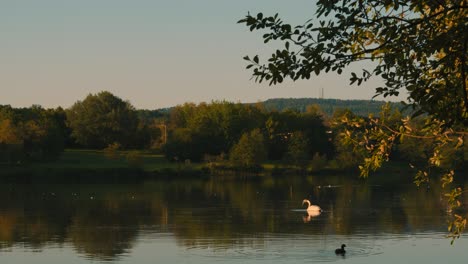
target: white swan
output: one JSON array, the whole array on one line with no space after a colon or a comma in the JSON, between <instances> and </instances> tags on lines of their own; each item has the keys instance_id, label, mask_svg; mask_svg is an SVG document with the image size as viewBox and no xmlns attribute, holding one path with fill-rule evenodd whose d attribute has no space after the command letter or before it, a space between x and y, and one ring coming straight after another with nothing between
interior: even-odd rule
<instances>
[{"instance_id":1,"label":"white swan","mask_svg":"<svg viewBox=\"0 0 468 264\"><path fill-rule=\"evenodd\" d=\"M310 201L306 199L304 199L302 204L305 205L303 204L308 204L308 205L307 209L306 209L309 215L312 215L318 213L316 212L320 213L322 210L319 206L315 205L312 205Z\"/></svg>"}]
</instances>

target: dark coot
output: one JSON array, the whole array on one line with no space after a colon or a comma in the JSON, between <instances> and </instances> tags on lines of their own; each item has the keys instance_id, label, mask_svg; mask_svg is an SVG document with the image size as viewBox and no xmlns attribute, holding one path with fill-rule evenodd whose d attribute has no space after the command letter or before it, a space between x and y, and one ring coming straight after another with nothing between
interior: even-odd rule
<instances>
[{"instance_id":1,"label":"dark coot","mask_svg":"<svg viewBox=\"0 0 468 264\"><path fill-rule=\"evenodd\" d=\"M347 246L344 244L343 244L340 246L342 247L335 250L335 254L340 255L344 255L346 252L344 248Z\"/></svg>"}]
</instances>

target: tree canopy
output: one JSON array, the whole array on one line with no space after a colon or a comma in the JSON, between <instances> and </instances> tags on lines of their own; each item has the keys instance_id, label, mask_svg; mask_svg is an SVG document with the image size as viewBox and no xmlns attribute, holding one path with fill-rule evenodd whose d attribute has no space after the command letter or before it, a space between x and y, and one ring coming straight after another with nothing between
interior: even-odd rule
<instances>
[{"instance_id":1,"label":"tree canopy","mask_svg":"<svg viewBox=\"0 0 468 264\"><path fill-rule=\"evenodd\" d=\"M64 132L60 119L60 110L44 109L39 106L33 106L29 108L13 108L9 106L0 106L0 162L15 163L32 160L46 160L55 158L63 151L64 145Z\"/></svg>"},{"instance_id":2,"label":"tree canopy","mask_svg":"<svg viewBox=\"0 0 468 264\"><path fill-rule=\"evenodd\" d=\"M94 148L103 148L116 142L124 146L131 144L131 140L137 129L138 121L137 115L135 109L131 104L108 92L104 91L95 95L90 94L82 101L76 102L72 107L67 110L67 118L69 127L72 129L72 135L78 143L84 146Z\"/></svg>"},{"instance_id":3,"label":"tree canopy","mask_svg":"<svg viewBox=\"0 0 468 264\"><path fill-rule=\"evenodd\" d=\"M265 161L267 157L267 154L264 141L264 137L259 129L255 129L250 132L245 133L241 136L238 143L233 146L230 152L230 160L234 165L247 168L261 165L261 163Z\"/></svg>"},{"instance_id":4,"label":"tree canopy","mask_svg":"<svg viewBox=\"0 0 468 264\"><path fill-rule=\"evenodd\" d=\"M304 143L310 157L317 153L331 156L333 148L326 136L326 128L323 118L317 113L301 113L297 111L289 110L280 112L274 111L266 111L258 105L223 102L202 103L198 105L187 103L173 108L168 119L168 141L164 148L165 153L169 160L186 160L199 161L208 156L222 156L230 152L235 144L240 140L241 136L255 129L259 129L263 133L268 158L272 160L281 160L287 150L291 135L295 132L301 132L308 142Z\"/></svg>"}]
</instances>

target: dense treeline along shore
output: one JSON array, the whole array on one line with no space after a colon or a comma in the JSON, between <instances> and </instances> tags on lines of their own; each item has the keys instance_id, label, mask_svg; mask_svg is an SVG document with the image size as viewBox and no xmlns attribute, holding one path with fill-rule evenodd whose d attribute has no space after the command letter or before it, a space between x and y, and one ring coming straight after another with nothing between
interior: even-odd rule
<instances>
[{"instance_id":1,"label":"dense treeline along shore","mask_svg":"<svg viewBox=\"0 0 468 264\"><path fill-rule=\"evenodd\" d=\"M152 176L169 175L207 175L215 173L254 174L322 173L341 171L355 171L364 154L355 151L342 135L345 131L340 120L359 117L354 112L346 108L338 108L339 102L332 99L333 114L325 113L322 109L329 100L314 99L317 104L303 105L312 101L300 99L278 99L276 108L272 102L252 104L233 103L224 101L197 104L189 103L162 110L137 110L131 104L108 92L89 95L69 108L45 109L37 105L27 108L15 108L8 106L0 106L0 176L28 174L42 175L83 174L91 175L110 174L119 176L123 174ZM424 161L432 142L421 139L407 139L394 146L390 157L394 164L407 164L406 160ZM386 115L396 122L403 117L395 103L392 110L387 104ZM385 106L383 102L378 103L369 101L368 104L359 101L363 109L375 109L375 105ZM460 153L453 153L453 157L460 159L460 164L466 164L466 148ZM423 127L425 120L421 117L410 124L415 127ZM349 105L351 101L345 101L344 106Z\"/></svg>"}]
</instances>

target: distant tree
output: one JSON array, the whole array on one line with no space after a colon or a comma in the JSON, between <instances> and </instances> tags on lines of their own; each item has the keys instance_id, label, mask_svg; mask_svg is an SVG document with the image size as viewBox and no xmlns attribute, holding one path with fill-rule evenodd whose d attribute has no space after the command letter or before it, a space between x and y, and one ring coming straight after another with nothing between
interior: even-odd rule
<instances>
[{"instance_id":1,"label":"distant tree","mask_svg":"<svg viewBox=\"0 0 468 264\"><path fill-rule=\"evenodd\" d=\"M243 134L240 139L238 143L234 145L230 152L229 157L230 160L233 165L241 167L251 167L258 166L266 160L267 154L263 135L259 129L254 130Z\"/></svg>"},{"instance_id":2,"label":"distant tree","mask_svg":"<svg viewBox=\"0 0 468 264\"><path fill-rule=\"evenodd\" d=\"M55 116L54 110L45 110L40 107L31 107L33 108L26 109L25 118L21 125L24 137L24 148L29 159L37 160L48 159L55 159L63 151L65 138L62 129Z\"/></svg>"},{"instance_id":3,"label":"distant tree","mask_svg":"<svg viewBox=\"0 0 468 264\"><path fill-rule=\"evenodd\" d=\"M71 128L68 126L67 121L67 115L66 110L61 107L60 107L53 109L49 110L49 111L53 118L56 122L59 129L62 133L64 138L64 144L65 148L72 148L76 147L76 143L74 139L71 136Z\"/></svg>"},{"instance_id":4,"label":"distant tree","mask_svg":"<svg viewBox=\"0 0 468 264\"><path fill-rule=\"evenodd\" d=\"M23 141L18 129L12 122L10 119L4 119L0 121L0 162L13 163L23 160L24 153L23 148Z\"/></svg>"},{"instance_id":5,"label":"distant tree","mask_svg":"<svg viewBox=\"0 0 468 264\"><path fill-rule=\"evenodd\" d=\"M167 143L163 146L163 150L167 159L171 161L182 161L188 159L195 161L199 161L202 159L204 151L203 152L203 147L200 142L198 142L196 138L188 128L176 128L171 131L170 136Z\"/></svg>"},{"instance_id":6,"label":"distant tree","mask_svg":"<svg viewBox=\"0 0 468 264\"><path fill-rule=\"evenodd\" d=\"M307 166L310 161L311 155L310 157L310 152L308 148L309 144L307 139L302 132L294 132L291 136L288 142L288 146L287 151L285 157L285 161L300 168L302 170L306 170Z\"/></svg>"},{"instance_id":7,"label":"distant tree","mask_svg":"<svg viewBox=\"0 0 468 264\"><path fill-rule=\"evenodd\" d=\"M82 101L76 102L71 108L67 109L67 121L69 126L72 130L71 136L80 144L85 147L102 149L116 142L125 148L131 146L138 124L138 119L134 107L128 102L121 99L106 91L94 95L90 94Z\"/></svg>"},{"instance_id":8,"label":"distant tree","mask_svg":"<svg viewBox=\"0 0 468 264\"><path fill-rule=\"evenodd\" d=\"M268 113L268 117L265 123L266 135L267 135L266 139L266 143L268 152L268 159L273 160L281 160L284 156L284 154L287 150L287 146L288 134L293 130L285 128L279 113L275 111Z\"/></svg>"},{"instance_id":9,"label":"distant tree","mask_svg":"<svg viewBox=\"0 0 468 264\"><path fill-rule=\"evenodd\" d=\"M168 123L169 118L169 114L168 110L137 110L138 120L139 120L135 137L134 147L140 149L144 148L147 149L161 149L166 140L165 135L167 128L166 124Z\"/></svg>"},{"instance_id":10,"label":"distant tree","mask_svg":"<svg viewBox=\"0 0 468 264\"><path fill-rule=\"evenodd\" d=\"M192 104L186 104L175 107L171 112L168 124L169 132L168 141L164 149L167 157L172 161L176 156L180 159L189 159L193 161L201 161L205 155L215 156L228 152L244 132L257 128L263 124L263 114L260 109L253 106L221 101L222 102L202 103L198 105Z\"/></svg>"},{"instance_id":11,"label":"distant tree","mask_svg":"<svg viewBox=\"0 0 468 264\"><path fill-rule=\"evenodd\" d=\"M63 133L54 114L54 110L46 110L39 106L33 106L29 108L20 108L16 109L8 106L0 107L0 159L10 163L14 163L29 160L40 160L56 158L63 151L64 145L64 138Z\"/></svg>"},{"instance_id":12,"label":"distant tree","mask_svg":"<svg viewBox=\"0 0 468 264\"><path fill-rule=\"evenodd\" d=\"M7 143L20 143L21 141L19 132L14 124L12 124L12 120L8 119L3 119L1 120L0 121L0 142Z\"/></svg>"},{"instance_id":13,"label":"distant tree","mask_svg":"<svg viewBox=\"0 0 468 264\"><path fill-rule=\"evenodd\" d=\"M139 149L160 149L163 143L163 139L162 128L160 124L158 123L157 119L144 119L146 120L139 119L137 127L135 132L132 138L131 147Z\"/></svg>"},{"instance_id":14,"label":"distant tree","mask_svg":"<svg viewBox=\"0 0 468 264\"><path fill-rule=\"evenodd\" d=\"M292 134L296 132L301 132L306 140L305 143L308 150L308 154L312 156L317 152L322 154L331 155L332 151L332 147L331 142L328 141L328 137L326 133L327 129L324 124L322 116L315 113L304 113L294 110L287 110L282 112L278 112L274 111L266 114L268 118L265 124L267 135L267 142L269 159L276 160L281 160L286 152L288 147L288 142Z\"/></svg>"}]
</instances>

